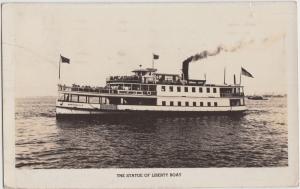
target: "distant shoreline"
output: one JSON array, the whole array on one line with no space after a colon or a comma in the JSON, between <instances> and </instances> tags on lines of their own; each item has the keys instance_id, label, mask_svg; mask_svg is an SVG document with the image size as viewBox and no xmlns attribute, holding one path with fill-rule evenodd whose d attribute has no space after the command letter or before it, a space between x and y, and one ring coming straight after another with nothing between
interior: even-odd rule
<instances>
[{"instance_id":1,"label":"distant shoreline","mask_svg":"<svg viewBox=\"0 0 300 189\"><path fill-rule=\"evenodd\" d=\"M33 98L31 99L38 98L57 98L57 96L27 96L23 97L15 97L16 100L21 99L28 99Z\"/></svg>"}]
</instances>

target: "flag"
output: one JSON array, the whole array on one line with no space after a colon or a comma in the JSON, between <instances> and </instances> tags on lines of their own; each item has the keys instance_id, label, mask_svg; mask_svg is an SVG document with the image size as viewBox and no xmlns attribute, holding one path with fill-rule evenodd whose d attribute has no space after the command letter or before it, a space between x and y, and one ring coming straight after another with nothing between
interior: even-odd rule
<instances>
[{"instance_id":1,"label":"flag","mask_svg":"<svg viewBox=\"0 0 300 189\"><path fill-rule=\"evenodd\" d=\"M247 71L247 70L242 67L241 70L241 74L245 76L254 78L252 74Z\"/></svg>"},{"instance_id":2,"label":"flag","mask_svg":"<svg viewBox=\"0 0 300 189\"><path fill-rule=\"evenodd\" d=\"M70 64L70 59L65 57L61 55L60 54L61 59L61 63L66 63Z\"/></svg>"},{"instance_id":3,"label":"flag","mask_svg":"<svg viewBox=\"0 0 300 189\"><path fill-rule=\"evenodd\" d=\"M159 55L153 54L153 59L159 59Z\"/></svg>"}]
</instances>

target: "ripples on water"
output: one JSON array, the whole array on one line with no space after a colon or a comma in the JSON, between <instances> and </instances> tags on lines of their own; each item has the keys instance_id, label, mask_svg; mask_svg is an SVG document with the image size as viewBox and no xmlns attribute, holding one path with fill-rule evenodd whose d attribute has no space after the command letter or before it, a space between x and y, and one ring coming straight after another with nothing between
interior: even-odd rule
<instances>
[{"instance_id":1,"label":"ripples on water","mask_svg":"<svg viewBox=\"0 0 300 189\"><path fill-rule=\"evenodd\" d=\"M56 120L55 113L55 98L49 97L42 98L25 98L16 100L16 167L21 168L110 168L114 167L123 168L138 168L142 167L149 168L210 167L275 167L288 165L287 124L287 115L286 98L275 98L265 101L247 101L248 111L241 117L219 116L186 116L158 117L144 116L140 117L134 116L119 118L114 117L102 119L101 117L90 119L85 118Z\"/></svg>"}]
</instances>

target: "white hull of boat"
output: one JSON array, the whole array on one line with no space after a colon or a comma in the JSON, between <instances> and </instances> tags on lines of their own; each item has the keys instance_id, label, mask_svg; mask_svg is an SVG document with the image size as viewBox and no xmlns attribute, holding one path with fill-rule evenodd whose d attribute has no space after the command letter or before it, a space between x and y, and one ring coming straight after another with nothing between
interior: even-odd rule
<instances>
[{"instance_id":1,"label":"white hull of boat","mask_svg":"<svg viewBox=\"0 0 300 189\"><path fill-rule=\"evenodd\" d=\"M134 105L117 105L95 104L79 103L67 102L57 102L56 107L56 115L73 115L96 114L109 114L127 112L166 112L170 113L173 112L207 112L211 113L216 112L242 112L246 110L246 106L217 106L205 107L195 106L191 107L179 106L156 106Z\"/></svg>"}]
</instances>

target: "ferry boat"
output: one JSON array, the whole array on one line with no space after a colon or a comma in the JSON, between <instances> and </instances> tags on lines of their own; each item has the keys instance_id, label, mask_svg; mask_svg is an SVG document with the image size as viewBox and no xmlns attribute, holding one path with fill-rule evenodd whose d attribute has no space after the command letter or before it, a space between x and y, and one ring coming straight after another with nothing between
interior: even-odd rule
<instances>
[{"instance_id":1,"label":"ferry boat","mask_svg":"<svg viewBox=\"0 0 300 189\"><path fill-rule=\"evenodd\" d=\"M236 84L234 76L234 83L230 85L226 84L219 85L215 84L207 84L206 79L202 80L189 79L188 65L183 63L182 74L174 74L160 73L154 68L140 68L133 70L131 75L127 76L111 76L106 79L106 85L102 87L79 86L74 84L69 86L58 84L58 98L56 104L56 112L57 116L86 114L90 115L103 114L126 113L138 112L151 113L194 113L198 114L207 113L240 113L246 110L244 91L244 87L240 84Z\"/></svg>"}]
</instances>

